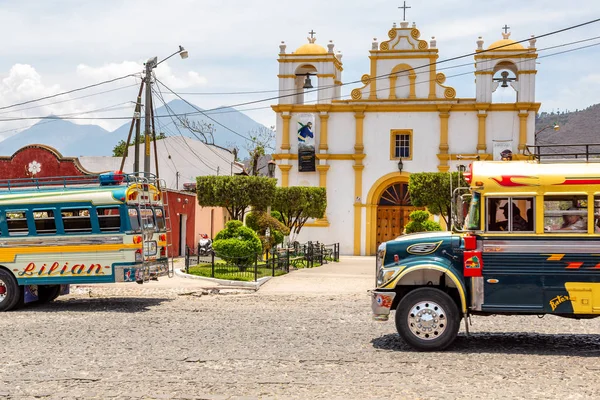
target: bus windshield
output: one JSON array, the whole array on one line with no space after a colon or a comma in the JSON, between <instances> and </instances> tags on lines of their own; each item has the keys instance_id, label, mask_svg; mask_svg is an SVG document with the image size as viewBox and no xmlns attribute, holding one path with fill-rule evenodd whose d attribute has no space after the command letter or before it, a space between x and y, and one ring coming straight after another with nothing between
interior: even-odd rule
<instances>
[{"instance_id":1,"label":"bus windshield","mask_svg":"<svg viewBox=\"0 0 600 400\"><path fill-rule=\"evenodd\" d=\"M465 219L464 230L480 230L480 203L481 194L478 192L473 192L470 205L469 210Z\"/></svg>"},{"instance_id":2,"label":"bus windshield","mask_svg":"<svg viewBox=\"0 0 600 400\"><path fill-rule=\"evenodd\" d=\"M164 231L166 226L165 223L164 213L162 208L155 208L154 213L155 211L156 223L157 227L159 231Z\"/></svg>"},{"instance_id":3,"label":"bus windshield","mask_svg":"<svg viewBox=\"0 0 600 400\"><path fill-rule=\"evenodd\" d=\"M129 220L131 228L131 230L135 232L139 232L140 230L140 222L137 208L133 207L129 207L128 210Z\"/></svg>"},{"instance_id":4,"label":"bus windshield","mask_svg":"<svg viewBox=\"0 0 600 400\"><path fill-rule=\"evenodd\" d=\"M141 208L140 211L142 219L143 224L143 228L144 230L149 229L155 229L154 213L153 213L152 209L148 208Z\"/></svg>"}]
</instances>

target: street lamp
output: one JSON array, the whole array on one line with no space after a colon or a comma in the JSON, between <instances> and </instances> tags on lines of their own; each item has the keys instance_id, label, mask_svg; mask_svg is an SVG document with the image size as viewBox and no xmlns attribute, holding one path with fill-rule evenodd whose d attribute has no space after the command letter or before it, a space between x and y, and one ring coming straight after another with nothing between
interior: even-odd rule
<instances>
[{"instance_id":1,"label":"street lamp","mask_svg":"<svg viewBox=\"0 0 600 400\"><path fill-rule=\"evenodd\" d=\"M403 168L403 162L401 158L398 161L397 166L400 173L402 172Z\"/></svg>"},{"instance_id":2,"label":"street lamp","mask_svg":"<svg viewBox=\"0 0 600 400\"><path fill-rule=\"evenodd\" d=\"M145 75L144 79L146 87L145 98L145 138L144 161L144 176L149 177L150 171L150 137L152 113L152 91L151 87L152 81L151 77L152 73L152 69L156 68L161 63L167 60L177 54L179 54L182 59L186 59L189 55L187 50L186 50L180 45L177 51L160 61L157 61L157 57L150 58L145 64ZM136 155L138 151L138 139L136 136ZM139 169L139 165L134 165L134 169L137 173ZM156 172L158 176L158 171L156 171Z\"/></svg>"},{"instance_id":3,"label":"street lamp","mask_svg":"<svg viewBox=\"0 0 600 400\"><path fill-rule=\"evenodd\" d=\"M560 127L557 122L553 124L547 126L536 132L535 132L534 136L534 140L537 144L537 138L540 133L549 128L553 128L556 132L557 131L561 128Z\"/></svg>"},{"instance_id":4,"label":"street lamp","mask_svg":"<svg viewBox=\"0 0 600 400\"><path fill-rule=\"evenodd\" d=\"M276 163L272 160L271 159L268 163L268 176L271 178L275 177L274 176L276 165Z\"/></svg>"}]
</instances>

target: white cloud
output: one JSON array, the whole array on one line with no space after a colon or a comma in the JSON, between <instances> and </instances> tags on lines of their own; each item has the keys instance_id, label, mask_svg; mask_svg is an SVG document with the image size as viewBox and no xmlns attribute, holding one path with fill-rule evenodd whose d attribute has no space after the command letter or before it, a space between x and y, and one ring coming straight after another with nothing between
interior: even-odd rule
<instances>
[{"instance_id":1,"label":"white cloud","mask_svg":"<svg viewBox=\"0 0 600 400\"><path fill-rule=\"evenodd\" d=\"M317 32L317 42L324 45L331 39L344 54L343 82L356 80L369 71L369 52L373 38L385 40L393 22L399 22L403 15L397 4L384 0L330 0L305 0L302 4L289 0L215 0L143 0L82 2L78 0L30 0L26 2L6 2L0 10L0 35L16 39L3 42L3 56L0 60L0 106L53 94L144 70L143 62L152 56L166 57L182 45L189 51L189 58L181 61L176 55L154 69L158 79L177 92L232 92L242 90L277 90L278 54L280 40L286 40L289 53L306 42L307 32L313 29ZM506 0L502 1L460 0L423 0L413 3L407 13L407 20L416 22L424 41L436 36L440 60L475 51L477 36L484 36L485 46L501 38L501 28L505 23L511 27L512 39L519 40L590 20L600 13L600 3L596 0L579 0L576 7L566 7L560 0ZM600 46L540 60L536 83L537 100L543 102L542 108L582 108L599 102L600 79L594 69L600 52ZM16 111L0 115L31 116L79 112L112 106L135 100L137 86L109 93L56 104L48 104L39 108ZM272 97L273 92L243 96L184 96L203 109ZM538 49L575 40L596 36L600 24L593 24L537 40ZM474 97L473 77L449 77L455 70L449 70L447 84L456 88L459 97ZM64 100L134 84L140 80L128 80L55 99ZM274 124L274 113L267 108L247 113L266 125ZM126 121L78 120L77 124L96 122L112 130ZM128 116L130 109L107 113L97 112L90 115L96 118L107 115ZM472 56L443 66L473 62ZM266 108L275 101L255 104ZM17 126L27 125L31 121L20 121ZM358 84L342 89L347 93Z\"/></svg>"}]
</instances>

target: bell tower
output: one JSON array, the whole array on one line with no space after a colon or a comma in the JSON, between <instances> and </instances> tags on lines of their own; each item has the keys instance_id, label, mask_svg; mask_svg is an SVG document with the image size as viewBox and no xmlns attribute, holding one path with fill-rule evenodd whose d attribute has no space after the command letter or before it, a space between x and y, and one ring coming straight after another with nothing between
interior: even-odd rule
<instances>
[{"instance_id":1,"label":"bell tower","mask_svg":"<svg viewBox=\"0 0 600 400\"><path fill-rule=\"evenodd\" d=\"M502 39L495 42L484 50L484 41L480 36L477 42L477 48L475 57L476 67L476 103L492 103L492 95L499 86L513 88L517 94L517 103L533 103L535 99L535 81L537 53L535 46L536 40L534 36L530 38L528 49L510 38L509 27L505 25Z\"/></svg>"},{"instance_id":2,"label":"bell tower","mask_svg":"<svg viewBox=\"0 0 600 400\"><path fill-rule=\"evenodd\" d=\"M281 41L278 61L279 65L279 95L284 97L279 98L279 104L305 104L305 91L317 91L317 104L329 104L335 99L339 99L341 95L341 74L342 70L341 53L334 54L334 44L330 40L327 49L316 43L315 31L311 30L307 39L308 43L301 46L294 52L286 54L286 44Z\"/></svg>"}]
</instances>

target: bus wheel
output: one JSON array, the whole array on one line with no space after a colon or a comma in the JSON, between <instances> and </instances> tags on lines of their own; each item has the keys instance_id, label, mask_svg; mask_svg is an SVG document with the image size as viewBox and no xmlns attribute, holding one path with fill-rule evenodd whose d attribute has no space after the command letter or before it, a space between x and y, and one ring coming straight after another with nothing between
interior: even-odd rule
<instances>
[{"instance_id":1,"label":"bus wheel","mask_svg":"<svg viewBox=\"0 0 600 400\"><path fill-rule=\"evenodd\" d=\"M60 285L39 285L38 288L38 303L43 304L48 303L53 301L59 296L60 292Z\"/></svg>"},{"instance_id":2,"label":"bus wheel","mask_svg":"<svg viewBox=\"0 0 600 400\"><path fill-rule=\"evenodd\" d=\"M458 307L449 295L439 289L431 288L420 288L410 292L401 300L396 309L395 322L399 335L413 348L424 351L431 351L442 350L451 344L455 339L459 329L460 317Z\"/></svg>"},{"instance_id":3,"label":"bus wheel","mask_svg":"<svg viewBox=\"0 0 600 400\"><path fill-rule=\"evenodd\" d=\"M12 309L16 306L20 299L24 295L16 280L14 276L8 271L0 269L0 311L7 311Z\"/></svg>"}]
</instances>

